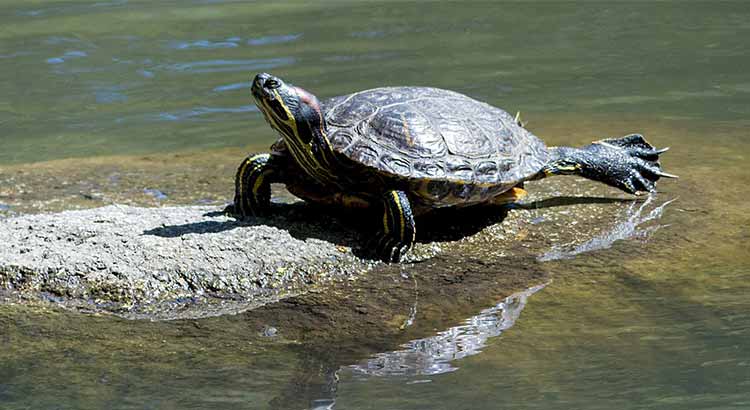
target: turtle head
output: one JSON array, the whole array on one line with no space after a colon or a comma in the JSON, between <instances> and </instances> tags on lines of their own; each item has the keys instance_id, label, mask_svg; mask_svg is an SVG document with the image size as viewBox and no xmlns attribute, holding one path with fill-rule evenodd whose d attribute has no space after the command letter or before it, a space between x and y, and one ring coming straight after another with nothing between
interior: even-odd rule
<instances>
[{"instance_id":1,"label":"turtle head","mask_svg":"<svg viewBox=\"0 0 750 410\"><path fill-rule=\"evenodd\" d=\"M325 130L324 117L318 100L314 95L303 89L284 82L279 78L266 73L261 73L256 75L252 84L251 91L258 107L272 127L281 133L285 140L293 145L309 145L319 143L319 138L325 138Z\"/></svg>"},{"instance_id":2,"label":"turtle head","mask_svg":"<svg viewBox=\"0 0 750 410\"><path fill-rule=\"evenodd\" d=\"M256 75L252 83L251 91L257 106L263 114L269 125L280 133L296 161L309 174L322 180L320 169L327 170L328 156L332 153L330 144L326 136L326 126L324 117L319 101L314 95L303 89L284 82L279 78L266 73L261 73Z\"/></svg>"}]
</instances>

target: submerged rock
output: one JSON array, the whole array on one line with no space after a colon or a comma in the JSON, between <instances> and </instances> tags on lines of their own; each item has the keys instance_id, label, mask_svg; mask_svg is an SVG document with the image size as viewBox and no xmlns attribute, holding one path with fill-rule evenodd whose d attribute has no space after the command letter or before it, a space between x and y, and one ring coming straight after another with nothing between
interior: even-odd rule
<instances>
[{"instance_id":1,"label":"submerged rock","mask_svg":"<svg viewBox=\"0 0 750 410\"><path fill-rule=\"evenodd\" d=\"M114 205L95 209L16 217L0 220L0 287L19 297L34 298L38 295L70 307L109 311L139 317L193 317L242 311L283 297L297 294L331 278L355 275L368 269L370 263L353 255L351 248L328 242L318 223L308 223L296 229L289 228L296 216L293 210L263 221L237 221L221 214L216 207L180 207L146 208ZM337 231L334 223L329 232L340 239L348 235Z\"/></svg>"}]
</instances>

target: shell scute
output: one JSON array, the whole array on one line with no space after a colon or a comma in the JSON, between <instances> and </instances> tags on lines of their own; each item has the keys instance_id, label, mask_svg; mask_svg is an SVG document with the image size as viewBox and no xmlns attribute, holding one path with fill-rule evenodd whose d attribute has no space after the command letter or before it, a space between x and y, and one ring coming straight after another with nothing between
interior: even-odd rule
<instances>
[{"instance_id":1,"label":"shell scute","mask_svg":"<svg viewBox=\"0 0 750 410\"><path fill-rule=\"evenodd\" d=\"M378 165L380 156L379 151L372 146L364 143L360 141L353 144L347 149L346 154L352 159L364 165L374 167Z\"/></svg>"},{"instance_id":2,"label":"shell scute","mask_svg":"<svg viewBox=\"0 0 750 410\"><path fill-rule=\"evenodd\" d=\"M358 124L358 123L374 114L378 110L378 106L374 102L366 101L361 101L352 98L346 100L333 108L326 116L326 120L330 125L346 127Z\"/></svg>"},{"instance_id":3,"label":"shell scute","mask_svg":"<svg viewBox=\"0 0 750 410\"><path fill-rule=\"evenodd\" d=\"M474 159L479 158L487 158L495 153L494 145L488 135L473 121L466 119L451 119L440 122L440 130L448 149L452 154Z\"/></svg>"},{"instance_id":4,"label":"shell scute","mask_svg":"<svg viewBox=\"0 0 750 410\"><path fill-rule=\"evenodd\" d=\"M414 170L418 173L422 175L433 178L442 178L446 177L444 164L440 161L415 160L414 165Z\"/></svg>"},{"instance_id":5,"label":"shell scute","mask_svg":"<svg viewBox=\"0 0 750 410\"><path fill-rule=\"evenodd\" d=\"M450 156L446 158L445 163L447 174L461 180L466 181L472 181L474 174L474 170L471 163L463 159L458 158L456 157Z\"/></svg>"},{"instance_id":6,"label":"shell scute","mask_svg":"<svg viewBox=\"0 0 750 410\"><path fill-rule=\"evenodd\" d=\"M394 173L400 175L411 175L411 163L402 157L396 156L389 154L385 154L381 159L382 164L389 170Z\"/></svg>"},{"instance_id":7,"label":"shell scute","mask_svg":"<svg viewBox=\"0 0 750 410\"><path fill-rule=\"evenodd\" d=\"M333 99L324 104L329 134L334 150L370 168L372 172L402 180L406 178L419 194L434 199L440 197L442 202L462 201L469 196L472 201L486 197L491 190L505 190L537 173L548 160L549 155L543 142L518 124L511 115L500 109L452 91L420 87L394 87L369 90ZM485 193L473 192L477 189L488 189ZM471 187L458 189L459 184Z\"/></svg>"},{"instance_id":8,"label":"shell scute","mask_svg":"<svg viewBox=\"0 0 750 410\"><path fill-rule=\"evenodd\" d=\"M328 136L330 142L333 148L338 151L343 151L352 144L355 138L349 130L345 129L339 129L333 133Z\"/></svg>"},{"instance_id":9,"label":"shell scute","mask_svg":"<svg viewBox=\"0 0 750 410\"><path fill-rule=\"evenodd\" d=\"M443 138L440 133L435 130L430 121L424 114L404 104L399 104L385 109L381 109L372 117L363 129L366 135L370 136L377 142L388 146L393 150L411 157L433 158L443 156L446 149Z\"/></svg>"},{"instance_id":10,"label":"shell scute","mask_svg":"<svg viewBox=\"0 0 750 410\"><path fill-rule=\"evenodd\" d=\"M499 171L497 163L493 161L485 161L478 164L476 168L475 174L479 183L490 183L497 180L498 178Z\"/></svg>"}]
</instances>

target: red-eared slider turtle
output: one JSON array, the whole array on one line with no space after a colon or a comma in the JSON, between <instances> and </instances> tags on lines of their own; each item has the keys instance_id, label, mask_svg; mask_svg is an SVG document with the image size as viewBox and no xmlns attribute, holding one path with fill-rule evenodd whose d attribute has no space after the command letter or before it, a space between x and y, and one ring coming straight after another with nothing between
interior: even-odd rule
<instances>
[{"instance_id":1,"label":"red-eared slider turtle","mask_svg":"<svg viewBox=\"0 0 750 410\"><path fill-rule=\"evenodd\" d=\"M237 217L265 214L270 208L270 183L284 183L292 193L308 201L350 207L376 207L382 210L382 226L377 249L381 258L397 262L413 244L415 233L414 216L436 208L511 201L523 192L519 187L523 182L553 175L574 174L605 183L631 193L653 191L659 177L673 177L661 171L658 159L666 149L657 150L638 133L617 139L602 139L582 148L548 147L505 111L452 91L422 87L383 87L333 98L321 104L314 95L266 73L255 76L251 90L257 105L267 121L281 136L269 152L251 155L242 162L237 173L234 203L226 211Z\"/></svg>"}]
</instances>

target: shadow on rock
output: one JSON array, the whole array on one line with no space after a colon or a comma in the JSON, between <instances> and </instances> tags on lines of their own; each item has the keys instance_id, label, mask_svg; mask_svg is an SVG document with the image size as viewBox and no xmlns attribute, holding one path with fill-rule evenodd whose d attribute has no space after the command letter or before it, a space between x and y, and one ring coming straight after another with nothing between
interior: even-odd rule
<instances>
[{"instance_id":1,"label":"shadow on rock","mask_svg":"<svg viewBox=\"0 0 750 410\"><path fill-rule=\"evenodd\" d=\"M601 204L624 203L634 202L640 200L637 198L626 198L594 197L568 196L557 196L526 203L520 203L508 205L510 208L519 209L536 209L549 208L563 206L569 206L587 204Z\"/></svg>"},{"instance_id":2,"label":"shadow on rock","mask_svg":"<svg viewBox=\"0 0 750 410\"><path fill-rule=\"evenodd\" d=\"M352 248L353 253L360 258L371 259L376 257L372 252L372 234L378 231L381 218L378 213L371 211L338 209L300 202L290 204L280 203L272 204L271 215L262 217L250 217L240 220L192 222L180 225L168 225L144 231L143 234L171 238L192 234L205 234L218 233L235 229L262 225L270 226L287 231L294 238L302 240L313 238ZM500 206L486 206L480 205L464 208L448 208L438 209L416 218L417 232L416 243L456 241L476 234L491 225L502 223L512 209L537 209L586 204L604 204L630 202L639 200L618 198L559 196L527 203L518 203ZM221 217L225 215L221 210L203 214L207 217Z\"/></svg>"},{"instance_id":3,"label":"shadow on rock","mask_svg":"<svg viewBox=\"0 0 750 410\"><path fill-rule=\"evenodd\" d=\"M177 225L168 225L144 231L142 234L171 238L193 235L219 233L236 229L248 228L258 226L269 226L285 231L294 238L301 240L313 238L339 245L350 247L355 255L362 258L367 258L371 256L366 251L366 242L363 238L362 232L369 232L375 228L367 224L369 218L362 218L360 213L344 212L335 214L330 208L324 208L302 202L290 203L292 204L274 203L268 216L258 217L247 217L243 219L225 218L223 211L205 212L204 217L220 218L223 220L193 222Z\"/></svg>"}]
</instances>

